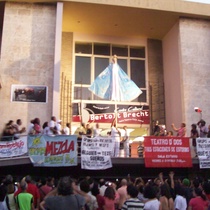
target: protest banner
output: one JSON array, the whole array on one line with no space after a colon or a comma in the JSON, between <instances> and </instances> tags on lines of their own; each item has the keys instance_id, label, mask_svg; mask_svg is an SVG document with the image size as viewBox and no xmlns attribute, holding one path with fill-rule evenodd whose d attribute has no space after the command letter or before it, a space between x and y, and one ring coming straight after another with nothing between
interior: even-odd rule
<instances>
[{"instance_id":1,"label":"protest banner","mask_svg":"<svg viewBox=\"0 0 210 210\"><path fill-rule=\"evenodd\" d=\"M28 148L29 156L34 166L53 167L68 166L72 166L77 165L77 143L76 138L78 138L74 135L60 135L54 136L40 135L37 135L33 136L28 136Z\"/></svg>"},{"instance_id":2,"label":"protest banner","mask_svg":"<svg viewBox=\"0 0 210 210\"><path fill-rule=\"evenodd\" d=\"M196 141L196 145L197 155L199 159L199 166L201 169L210 168L210 138L197 138Z\"/></svg>"},{"instance_id":3,"label":"protest banner","mask_svg":"<svg viewBox=\"0 0 210 210\"><path fill-rule=\"evenodd\" d=\"M190 154L189 138L183 137L182 138L178 137L164 137L150 136L146 136L145 135L144 140L145 165L147 167L156 167L154 168L160 167L164 168L169 167L192 167L191 152Z\"/></svg>"},{"instance_id":4,"label":"protest banner","mask_svg":"<svg viewBox=\"0 0 210 210\"><path fill-rule=\"evenodd\" d=\"M0 158L11 157L20 156L26 154L28 152L27 143L27 136L21 136L19 139L10 141L1 141L0 144Z\"/></svg>"},{"instance_id":5,"label":"protest banner","mask_svg":"<svg viewBox=\"0 0 210 210\"><path fill-rule=\"evenodd\" d=\"M109 137L102 137L88 138L84 136L83 136L82 140L81 149L81 167L82 169L95 170L101 170L105 169L110 168L112 167L111 156L113 150L114 144L113 138Z\"/></svg>"}]
</instances>

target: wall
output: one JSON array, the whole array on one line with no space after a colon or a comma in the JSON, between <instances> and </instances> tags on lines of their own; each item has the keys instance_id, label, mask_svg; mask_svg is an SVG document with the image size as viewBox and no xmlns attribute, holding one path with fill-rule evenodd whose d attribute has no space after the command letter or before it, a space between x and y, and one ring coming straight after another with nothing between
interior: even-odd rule
<instances>
[{"instance_id":1,"label":"wall","mask_svg":"<svg viewBox=\"0 0 210 210\"><path fill-rule=\"evenodd\" d=\"M171 130L171 124L174 123L176 127L179 127L181 123L185 121L184 114L184 112L182 104L183 100L181 90L182 92L182 81L181 72L179 46L179 23L176 23L174 26L164 38L163 41L163 47L164 69L164 74L165 92L165 96L166 118L166 124L167 130Z\"/></svg>"},{"instance_id":2,"label":"wall","mask_svg":"<svg viewBox=\"0 0 210 210\"><path fill-rule=\"evenodd\" d=\"M154 121L158 120L160 125L161 124L165 124L165 105L164 90L163 69L163 58L162 45L162 41L158 40L148 39L147 43L148 59L148 79L150 87L150 98L151 116L151 120Z\"/></svg>"},{"instance_id":3,"label":"wall","mask_svg":"<svg viewBox=\"0 0 210 210\"><path fill-rule=\"evenodd\" d=\"M210 79L209 75L210 69L210 21L205 20L181 18L180 21L180 42L181 58L181 62L183 82L183 99L185 114L185 119L188 126L188 130L190 130L190 125L193 123L197 123L200 118L200 114L194 111L194 107L200 107L202 110L203 119L209 124L210 122L210 111L209 113L210 101L209 93L210 87Z\"/></svg>"},{"instance_id":4,"label":"wall","mask_svg":"<svg viewBox=\"0 0 210 210\"><path fill-rule=\"evenodd\" d=\"M178 128L181 122L185 122L187 127L187 134L190 135L191 125L193 123L197 123L201 116L200 114L194 111L194 107L198 107L202 109L202 116L205 121L209 124L210 113L209 112L210 103L209 92L210 80L209 76L210 62L210 21L198 19L180 18L179 22L178 22L164 38L163 42L164 66L165 94L166 102L166 123L169 128L173 121Z\"/></svg>"},{"instance_id":5,"label":"wall","mask_svg":"<svg viewBox=\"0 0 210 210\"><path fill-rule=\"evenodd\" d=\"M1 132L4 125L10 119L14 120L21 118L25 127L27 126L30 120L36 117L41 118L41 124L45 121L49 121L52 111L52 98L53 80L54 58L55 34L56 6L52 4L38 4L16 3L11 3L7 2L5 8L4 25L3 30L1 55L0 66L0 73L2 81L2 89L0 89L0 108L1 112L0 125ZM11 91L11 84L44 85L48 86L48 103L28 103L12 102L10 101Z\"/></svg>"}]
</instances>

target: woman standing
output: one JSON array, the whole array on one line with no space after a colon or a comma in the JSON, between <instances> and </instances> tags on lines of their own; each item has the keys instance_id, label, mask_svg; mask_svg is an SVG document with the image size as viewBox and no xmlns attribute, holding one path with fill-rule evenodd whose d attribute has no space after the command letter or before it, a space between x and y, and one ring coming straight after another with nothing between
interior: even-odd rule
<instances>
[{"instance_id":1,"label":"woman standing","mask_svg":"<svg viewBox=\"0 0 210 210\"><path fill-rule=\"evenodd\" d=\"M115 192L113 188L114 187L108 186L105 191L104 196L105 203L104 208L104 210L115 210Z\"/></svg>"},{"instance_id":2,"label":"woman standing","mask_svg":"<svg viewBox=\"0 0 210 210\"><path fill-rule=\"evenodd\" d=\"M40 119L39 118L35 118L33 122L34 126L33 128L35 132L34 131L35 135L42 133L41 132Z\"/></svg>"},{"instance_id":3,"label":"woman standing","mask_svg":"<svg viewBox=\"0 0 210 210\"><path fill-rule=\"evenodd\" d=\"M186 135L186 124L185 123L181 123L181 124L180 128L176 128L174 124L171 125L173 130L176 132L177 132L177 137L185 137Z\"/></svg>"},{"instance_id":4,"label":"woman standing","mask_svg":"<svg viewBox=\"0 0 210 210\"><path fill-rule=\"evenodd\" d=\"M174 210L174 202L172 197L170 191L168 184L165 183L161 185L160 188L160 193L161 195L159 199L160 202L162 207L162 210Z\"/></svg>"},{"instance_id":5,"label":"woman standing","mask_svg":"<svg viewBox=\"0 0 210 210\"><path fill-rule=\"evenodd\" d=\"M51 131L49 131L50 129L48 125L48 124L47 120L46 123L45 121L42 127L43 131L42 129L42 134L45 135L49 135L47 134Z\"/></svg>"}]
</instances>

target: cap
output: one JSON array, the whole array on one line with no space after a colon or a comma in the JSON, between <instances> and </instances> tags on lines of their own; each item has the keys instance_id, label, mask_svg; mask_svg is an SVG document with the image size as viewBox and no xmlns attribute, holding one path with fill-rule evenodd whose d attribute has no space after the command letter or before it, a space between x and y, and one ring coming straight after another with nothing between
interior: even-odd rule
<instances>
[{"instance_id":1,"label":"cap","mask_svg":"<svg viewBox=\"0 0 210 210\"><path fill-rule=\"evenodd\" d=\"M190 186L190 182L189 179L185 178L185 180L184 178L182 182L184 186Z\"/></svg>"}]
</instances>

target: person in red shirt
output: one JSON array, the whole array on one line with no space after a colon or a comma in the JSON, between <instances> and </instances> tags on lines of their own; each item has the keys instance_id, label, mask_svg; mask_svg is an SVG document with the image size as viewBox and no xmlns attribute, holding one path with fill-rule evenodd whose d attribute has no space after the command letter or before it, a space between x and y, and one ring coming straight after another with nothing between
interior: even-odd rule
<instances>
[{"instance_id":1,"label":"person in red shirt","mask_svg":"<svg viewBox=\"0 0 210 210\"><path fill-rule=\"evenodd\" d=\"M104 205L104 210L115 210L115 192L113 188L114 187L108 186L105 191L104 196L104 202L105 200Z\"/></svg>"},{"instance_id":2,"label":"person in red shirt","mask_svg":"<svg viewBox=\"0 0 210 210\"><path fill-rule=\"evenodd\" d=\"M29 193L33 195L34 203L34 205L35 209L39 209L40 199L40 195L38 187L36 185L32 183L32 179L30 175L28 175L24 178L23 179L27 184L27 190L25 190ZM21 191L21 189L20 188L15 192L14 197L16 197Z\"/></svg>"},{"instance_id":3,"label":"person in red shirt","mask_svg":"<svg viewBox=\"0 0 210 210\"><path fill-rule=\"evenodd\" d=\"M46 180L46 184L42 186L39 188L40 196L40 201L42 201L47 194L53 189L54 183L54 178L52 177L48 177Z\"/></svg>"},{"instance_id":4,"label":"person in red shirt","mask_svg":"<svg viewBox=\"0 0 210 210\"><path fill-rule=\"evenodd\" d=\"M192 198L191 199L189 203L188 210L206 210L208 207L208 202L205 195L203 193L201 189L199 188L194 188L193 193L194 197Z\"/></svg>"}]
</instances>

